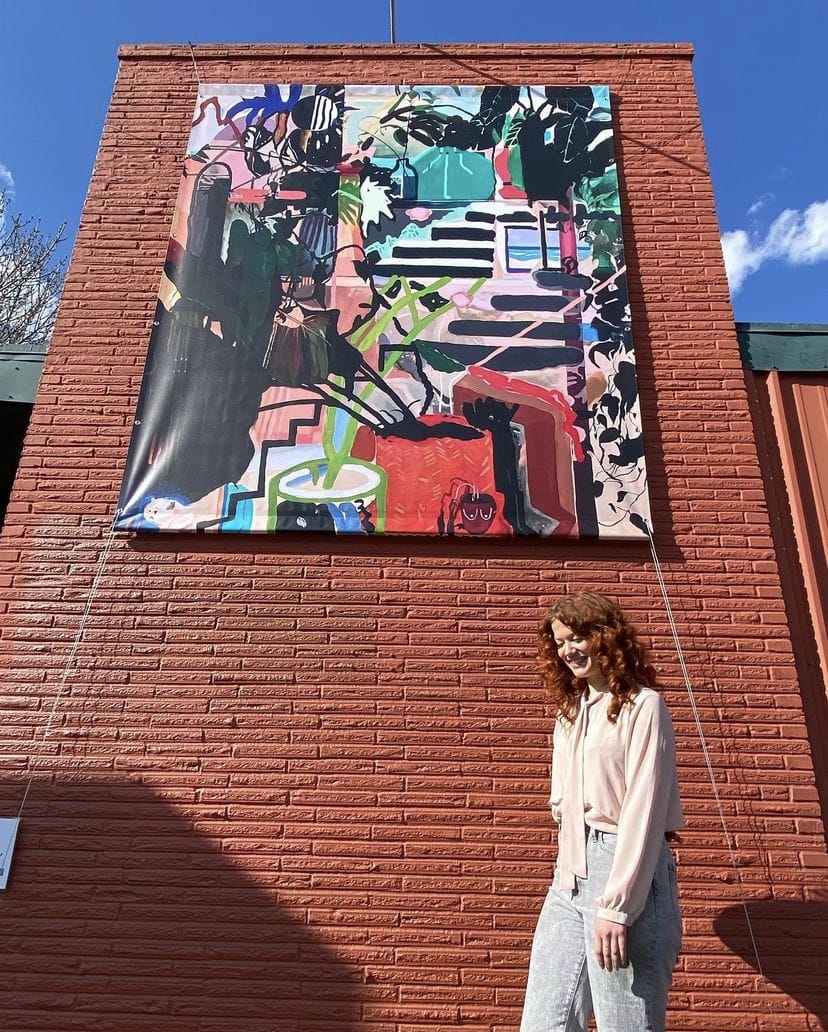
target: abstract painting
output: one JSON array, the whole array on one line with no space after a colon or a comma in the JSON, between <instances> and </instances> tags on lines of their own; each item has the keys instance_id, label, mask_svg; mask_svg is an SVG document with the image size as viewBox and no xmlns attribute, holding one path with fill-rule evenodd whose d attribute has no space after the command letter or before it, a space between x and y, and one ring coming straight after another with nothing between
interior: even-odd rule
<instances>
[{"instance_id":1,"label":"abstract painting","mask_svg":"<svg viewBox=\"0 0 828 1032\"><path fill-rule=\"evenodd\" d=\"M609 89L605 86L410 86L269 84L202 86L196 104L115 524L118 529L242 532L306 531L359 534L514 535L641 539L650 517L631 328Z\"/></svg>"}]
</instances>

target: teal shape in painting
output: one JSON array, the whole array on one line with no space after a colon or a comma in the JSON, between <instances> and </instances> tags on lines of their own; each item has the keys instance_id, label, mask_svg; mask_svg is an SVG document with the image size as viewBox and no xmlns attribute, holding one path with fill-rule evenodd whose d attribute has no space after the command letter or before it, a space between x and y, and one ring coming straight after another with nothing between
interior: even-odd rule
<instances>
[{"instance_id":1,"label":"teal shape in painting","mask_svg":"<svg viewBox=\"0 0 828 1032\"><path fill-rule=\"evenodd\" d=\"M457 201L462 202L490 200L494 196L495 184L494 170L490 158L472 151L462 151L453 147L433 147L410 159L418 175L418 199L425 202Z\"/></svg>"}]
</instances>

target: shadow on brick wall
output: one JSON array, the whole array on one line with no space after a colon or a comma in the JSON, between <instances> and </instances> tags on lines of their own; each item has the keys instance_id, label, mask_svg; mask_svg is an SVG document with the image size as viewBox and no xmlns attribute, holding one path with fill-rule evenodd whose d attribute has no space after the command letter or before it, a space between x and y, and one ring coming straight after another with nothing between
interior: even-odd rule
<instances>
[{"instance_id":1,"label":"shadow on brick wall","mask_svg":"<svg viewBox=\"0 0 828 1032\"><path fill-rule=\"evenodd\" d=\"M279 843L266 841L242 819L227 820L220 806L194 803L174 807L146 786L125 780L104 780L94 776L59 785L35 782L21 824L7 891L0 894L3 966L0 1000L3 1032L227 1032L232 1029L247 1032L351 1032L359 1027L361 971L337 958L336 948L322 941L304 912L287 913L278 903L276 888L264 890L242 866L257 867L273 887L286 876L294 889L306 875L278 875ZM15 815L24 785L0 784L0 815ZM176 798L196 797L196 775L180 774Z\"/></svg>"},{"instance_id":2,"label":"shadow on brick wall","mask_svg":"<svg viewBox=\"0 0 828 1032\"><path fill-rule=\"evenodd\" d=\"M824 975L828 968L828 902L775 900L749 901L747 908L764 977L798 1002L819 1021L822 1028L828 1028L828 984ZM759 970L743 906L735 905L724 909L714 923L714 929L725 945L744 960L754 970ZM773 998L769 998L769 1006L773 1009Z\"/></svg>"}]
</instances>

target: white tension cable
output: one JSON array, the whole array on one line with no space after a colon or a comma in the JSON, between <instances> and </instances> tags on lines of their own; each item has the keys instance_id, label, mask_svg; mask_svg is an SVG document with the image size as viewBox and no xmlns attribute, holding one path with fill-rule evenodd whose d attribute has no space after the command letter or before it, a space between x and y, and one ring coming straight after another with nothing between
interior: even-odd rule
<instances>
[{"instance_id":1,"label":"white tension cable","mask_svg":"<svg viewBox=\"0 0 828 1032\"><path fill-rule=\"evenodd\" d=\"M642 519L641 524L647 533L656 574L661 591L668 620L690 703L707 770L717 807L731 865L735 874L758 973L761 977L764 991L774 1030L777 1028L767 995L768 986L761 962L752 924L749 913L744 885L736 859L710 756L692 684L686 663L663 572L656 548L652 529L648 522Z\"/></svg>"},{"instance_id":2,"label":"white tension cable","mask_svg":"<svg viewBox=\"0 0 828 1032\"><path fill-rule=\"evenodd\" d=\"M112 547L115 532L114 525L109 528L108 536L99 558L97 568L75 637L64 667L46 724L42 732L38 746L32 743L33 754L29 766L29 778L16 817L12 819L15 823L13 829L9 825L0 840L0 890L5 888L17 831L32 784L58 709L59 704L66 688L92 607L98 592L103 573Z\"/></svg>"}]
</instances>

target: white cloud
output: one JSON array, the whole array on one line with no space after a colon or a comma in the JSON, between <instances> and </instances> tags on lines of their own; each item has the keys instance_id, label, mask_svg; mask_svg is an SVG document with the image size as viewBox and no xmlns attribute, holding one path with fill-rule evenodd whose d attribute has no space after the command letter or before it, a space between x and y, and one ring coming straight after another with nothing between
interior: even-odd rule
<instances>
[{"instance_id":1,"label":"white cloud","mask_svg":"<svg viewBox=\"0 0 828 1032\"><path fill-rule=\"evenodd\" d=\"M740 229L723 233L721 240L728 280L733 294L738 293L746 278L769 260L780 260L790 265L807 265L828 259L828 200L812 204L803 212L787 208L773 222L764 236Z\"/></svg>"},{"instance_id":2,"label":"white cloud","mask_svg":"<svg viewBox=\"0 0 828 1032\"><path fill-rule=\"evenodd\" d=\"M11 199L14 195L14 181L10 170L0 160L0 191L5 191L7 199ZM5 212L2 200L0 200L0 231L3 227L5 222Z\"/></svg>"},{"instance_id":3,"label":"white cloud","mask_svg":"<svg viewBox=\"0 0 828 1032\"><path fill-rule=\"evenodd\" d=\"M764 260L759 251L753 250L747 233L743 230L737 230L722 234L721 241L727 276L732 295L739 291L746 277L757 270Z\"/></svg>"},{"instance_id":4,"label":"white cloud","mask_svg":"<svg viewBox=\"0 0 828 1032\"><path fill-rule=\"evenodd\" d=\"M8 190L13 191L14 187L14 180L11 172L0 160L0 188L4 187Z\"/></svg>"},{"instance_id":5,"label":"white cloud","mask_svg":"<svg viewBox=\"0 0 828 1032\"><path fill-rule=\"evenodd\" d=\"M775 194L766 192L755 202L750 207L747 212L748 217L755 216L772 201L775 199Z\"/></svg>"}]
</instances>

